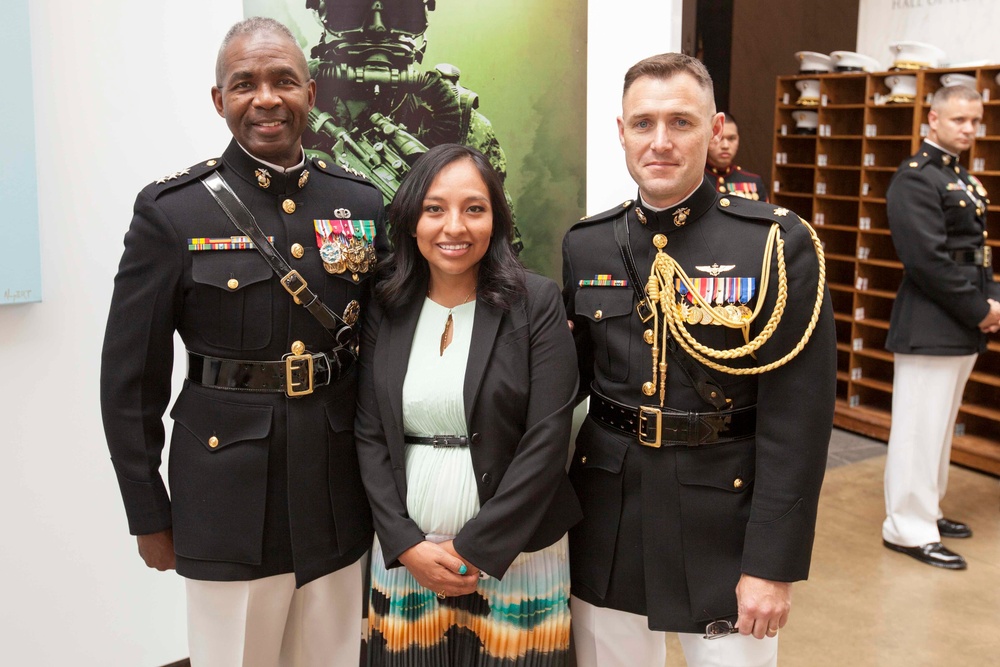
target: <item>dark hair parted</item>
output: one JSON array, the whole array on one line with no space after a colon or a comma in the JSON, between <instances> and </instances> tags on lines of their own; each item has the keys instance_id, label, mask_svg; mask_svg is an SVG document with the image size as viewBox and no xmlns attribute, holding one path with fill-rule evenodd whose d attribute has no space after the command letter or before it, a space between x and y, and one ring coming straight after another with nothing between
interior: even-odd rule
<instances>
[{"instance_id":1,"label":"dark hair parted","mask_svg":"<svg viewBox=\"0 0 1000 667\"><path fill-rule=\"evenodd\" d=\"M714 89L711 77L705 65L695 58L684 54L671 52L652 56L639 61L630 68L625 75L623 91L623 96L635 81L641 77L646 76L656 79L668 79L679 73L685 73L693 77L701 88L709 93L710 97L714 100Z\"/></svg>"},{"instance_id":2,"label":"dark hair parted","mask_svg":"<svg viewBox=\"0 0 1000 667\"><path fill-rule=\"evenodd\" d=\"M474 148L457 144L441 144L432 148L418 159L403 180L388 210L389 239L393 247L391 255L379 266L374 296L389 310L425 296L422 292L429 278L429 266L419 249L415 236L417 225L423 213L424 199L435 178L448 165L459 160L468 160L475 166L487 187L493 216L493 232L489 246L478 267L477 300L507 312L526 295L524 270L512 246L513 217L505 196L501 179L484 155Z\"/></svg>"}]
</instances>

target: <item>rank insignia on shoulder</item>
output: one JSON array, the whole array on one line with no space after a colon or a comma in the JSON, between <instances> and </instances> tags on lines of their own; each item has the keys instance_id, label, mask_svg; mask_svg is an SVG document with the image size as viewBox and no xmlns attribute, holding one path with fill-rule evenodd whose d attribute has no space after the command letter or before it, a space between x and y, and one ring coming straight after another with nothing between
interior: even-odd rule
<instances>
[{"instance_id":1,"label":"rank insignia on shoulder","mask_svg":"<svg viewBox=\"0 0 1000 667\"><path fill-rule=\"evenodd\" d=\"M359 171L348 165L337 163L344 171L353 175L367 180L367 175Z\"/></svg>"},{"instance_id":2,"label":"rank insignia on shoulder","mask_svg":"<svg viewBox=\"0 0 1000 667\"><path fill-rule=\"evenodd\" d=\"M156 184L163 184L169 181L174 180L182 176L190 174L190 168L177 171L163 177L155 181Z\"/></svg>"},{"instance_id":3,"label":"rank insignia on shoulder","mask_svg":"<svg viewBox=\"0 0 1000 667\"><path fill-rule=\"evenodd\" d=\"M779 207L774 209L773 213L777 216L782 217L786 216L790 212L785 207Z\"/></svg>"},{"instance_id":4,"label":"rank insignia on shoulder","mask_svg":"<svg viewBox=\"0 0 1000 667\"><path fill-rule=\"evenodd\" d=\"M257 248L249 236L231 236L229 237L201 237L188 239L188 251L223 250L249 250ZM274 236L267 237L269 242L273 243Z\"/></svg>"},{"instance_id":5,"label":"rank insignia on shoulder","mask_svg":"<svg viewBox=\"0 0 1000 667\"><path fill-rule=\"evenodd\" d=\"M596 274L592 280L584 279L579 281L579 287L628 287L628 281L623 279L613 279L611 274Z\"/></svg>"}]
</instances>

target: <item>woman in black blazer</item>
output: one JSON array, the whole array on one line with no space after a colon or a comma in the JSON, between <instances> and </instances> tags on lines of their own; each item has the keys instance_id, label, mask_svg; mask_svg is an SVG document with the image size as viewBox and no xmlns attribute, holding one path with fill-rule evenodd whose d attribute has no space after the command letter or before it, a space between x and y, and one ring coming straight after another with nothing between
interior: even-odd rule
<instances>
[{"instance_id":1,"label":"woman in black blazer","mask_svg":"<svg viewBox=\"0 0 1000 667\"><path fill-rule=\"evenodd\" d=\"M511 246L512 217L499 178L481 152L451 143L436 147L420 158L403 182L390 209L390 237L395 249L385 265L363 328L356 436L363 478L371 503L377 533L371 567L369 665L564 665L569 638L569 576L566 532L582 515L565 473L577 376L574 348L557 284L524 271Z\"/></svg>"}]
</instances>

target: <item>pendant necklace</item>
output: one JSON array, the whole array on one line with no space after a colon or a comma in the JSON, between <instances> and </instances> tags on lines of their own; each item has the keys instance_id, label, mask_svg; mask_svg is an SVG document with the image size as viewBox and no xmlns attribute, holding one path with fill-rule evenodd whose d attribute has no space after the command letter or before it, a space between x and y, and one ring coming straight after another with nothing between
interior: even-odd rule
<instances>
[{"instance_id":1,"label":"pendant necklace","mask_svg":"<svg viewBox=\"0 0 1000 667\"><path fill-rule=\"evenodd\" d=\"M439 356L443 356L445 349L450 345L453 325L453 314L452 312L455 306L449 309L443 333L442 332L440 343L440 351ZM472 290L459 305L463 305L469 301L476 291L475 285ZM428 298L430 298L429 293L428 289Z\"/></svg>"}]
</instances>

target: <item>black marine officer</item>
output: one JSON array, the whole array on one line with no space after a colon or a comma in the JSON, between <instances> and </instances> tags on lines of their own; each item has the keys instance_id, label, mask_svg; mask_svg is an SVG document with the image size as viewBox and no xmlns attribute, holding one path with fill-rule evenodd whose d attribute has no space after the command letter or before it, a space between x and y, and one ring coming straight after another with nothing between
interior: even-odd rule
<instances>
[{"instance_id":1,"label":"black marine officer","mask_svg":"<svg viewBox=\"0 0 1000 667\"><path fill-rule=\"evenodd\" d=\"M212 98L234 137L223 155L160 179L139 193L114 288L102 359L101 396L106 434L132 532L147 565L160 570L175 568L186 581L191 659L194 665L279 665L319 666L358 664L363 579L358 561L372 542L372 526L354 446L356 328L367 304L377 253L384 247L382 195L364 179L317 159L307 160L300 141L316 91L301 51L285 26L270 19L251 18L232 26L219 51ZM188 374L170 414L174 421L169 456L170 497L159 472L165 436L161 417L169 401L175 331L187 347Z\"/></svg>"},{"instance_id":2,"label":"black marine officer","mask_svg":"<svg viewBox=\"0 0 1000 667\"><path fill-rule=\"evenodd\" d=\"M589 413L579 433L570 475L583 507L585 519L571 531L572 611L578 662L582 667L665 664L664 631L678 632L689 665L775 665L778 631L789 618L791 582L808 577L818 498L833 418L836 364L834 319L823 279L821 247L812 229L788 210L736 197L722 197L703 173L709 140L723 131L723 116L714 112L712 82L702 63L681 54L663 54L636 63L626 75L619 133L629 171L639 187L639 198L576 224L564 238L564 290L580 360L581 384L589 395Z\"/></svg>"},{"instance_id":3,"label":"black marine officer","mask_svg":"<svg viewBox=\"0 0 1000 667\"><path fill-rule=\"evenodd\" d=\"M722 112L724 123L722 134L717 137L713 137L709 144L706 168L707 177L712 180L720 194L738 196L753 200L768 201L767 188L761 176L747 171L735 164L735 158L739 148L740 137L738 127L733 117L727 112Z\"/></svg>"},{"instance_id":4,"label":"black marine officer","mask_svg":"<svg viewBox=\"0 0 1000 667\"><path fill-rule=\"evenodd\" d=\"M903 161L887 190L887 212L893 243L903 266L903 278L893 305L885 347L894 353L892 419L885 474L886 517L882 527L883 545L925 563L948 569L966 569L965 559L942 544L941 538L968 538L973 533L966 524L945 518L939 505L946 493L952 437L963 391L979 353L986 349L988 334L1000 330L1000 285L993 281L992 250L987 244L986 212L989 201L984 186L959 163L959 153L970 148L985 111L980 94L971 87L959 85L939 89L934 95L928 117L929 133L916 155Z\"/></svg>"}]
</instances>

